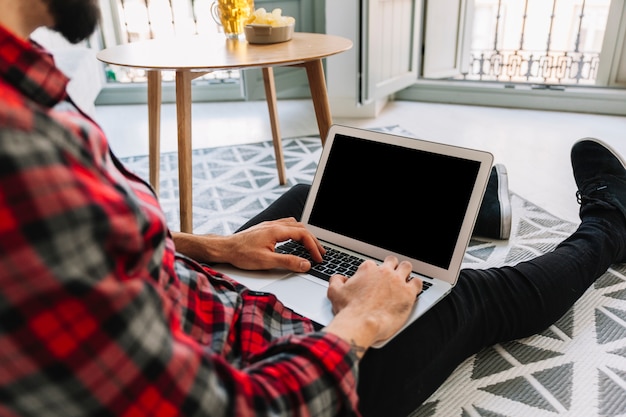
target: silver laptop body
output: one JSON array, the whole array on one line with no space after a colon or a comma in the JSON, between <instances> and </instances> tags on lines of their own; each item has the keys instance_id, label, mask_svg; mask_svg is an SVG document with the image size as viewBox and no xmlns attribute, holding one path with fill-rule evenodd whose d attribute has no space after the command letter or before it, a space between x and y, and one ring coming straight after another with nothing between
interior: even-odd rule
<instances>
[{"instance_id":1,"label":"silver laptop body","mask_svg":"<svg viewBox=\"0 0 626 417\"><path fill-rule=\"evenodd\" d=\"M429 288L419 296L406 327L449 293L456 283L489 177L494 157L488 152L333 124L329 132L302 216L302 222L325 246L379 262L391 254L413 263L413 274L425 282ZM287 307L324 326L333 318L330 301L326 297L328 282L309 274L297 274L286 271L242 271L227 265L221 265L216 268L254 290L274 293ZM383 346L389 339L376 345Z\"/></svg>"}]
</instances>

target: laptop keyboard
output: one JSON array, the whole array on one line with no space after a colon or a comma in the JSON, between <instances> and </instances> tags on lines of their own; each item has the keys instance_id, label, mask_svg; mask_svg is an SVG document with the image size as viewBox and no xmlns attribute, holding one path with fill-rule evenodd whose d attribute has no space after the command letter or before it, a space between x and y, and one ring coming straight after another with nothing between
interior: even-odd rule
<instances>
[{"instance_id":1,"label":"laptop keyboard","mask_svg":"<svg viewBox=\"0 0 626 417\"><path fill-rule=\"evenodd\" d=\"M315 263L306 249L300 242L290 240L276 247L274 252L295 255L310 261L312 266L308 273L323 280L328 281L333 274L340 274L350 278L355 273L359 265L366 260L364 259L327 246L323 246L326 251L322 263ZM431 283L423 280L423 286L422 293L433 285Z\"/></svg>"},{"instance_id":2,"label":"laptop keyboard","mask_svg":"<svg viewBox=\"0 0 626 417\"><path fill-rule=\"evenodd\" d=\"M315 263L306 249L301 243L294 241L288 241L276 247L275 251L278 253L291 254L304 258L310 261L312 266L308 273L324 280L329 281L330 277L335 274L340 274L349 277L355 274L358 267L365 259L345 253L330 247L324 246L325 251L324 260L320 263Z\"/></svg>"}]
</instances>

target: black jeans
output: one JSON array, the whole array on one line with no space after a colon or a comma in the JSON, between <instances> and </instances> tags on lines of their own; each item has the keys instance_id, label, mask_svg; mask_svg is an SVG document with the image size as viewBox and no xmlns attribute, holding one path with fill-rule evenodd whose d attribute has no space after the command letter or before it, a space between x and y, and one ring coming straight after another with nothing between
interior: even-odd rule
<instances>
[{"instance_id":1,"label":"black jeans","mask_svg":"<svg viewBox=\"0 0 626 417\"><path fill-rule=\"evenodd\" d=\"M360 398L360 408L364 416L406 416L415 409L437 389L462 361L483 348L498 343L530 336L544 330L561 317L599 276L603 274L623 251L626 222L617 210L605 210L595 217L585 217L577 230L553 251L513 267L492 268L485 270L462 269L457 284L450 294L381 349L370 349L360 363L358 391ZM244 225L242 229L262 221L288 217L300 218L309 187L305 185L296 185L264 211Z\"/></svg>"}]
</instances>

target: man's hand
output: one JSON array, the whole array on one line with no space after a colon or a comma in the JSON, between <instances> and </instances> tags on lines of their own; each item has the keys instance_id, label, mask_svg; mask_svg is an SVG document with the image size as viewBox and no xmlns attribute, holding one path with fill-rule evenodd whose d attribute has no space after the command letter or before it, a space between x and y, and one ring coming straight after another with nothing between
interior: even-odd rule
<instances>
[{"instance_id":1,"label":"man's hand","mask_svg":"<svg viewBox=\"0 0 626 417\"><path fill-rule=\"evenodd\" d=\"M337 274L331 277L328 296L333 306L335 317L333 321L326 327L326 331L336 334L351 343L356 353L360 356L373 344L391 337L407 320L418 295L422 289L422 281L418 279L407 279L412 271L411 263L404 261L399 263L398 258L389 255L382 264L378 265L372 261L365 261L350 279Z\"/></svg>"},{"instance_id":2,"label":"man's hand","mask_svg":"<svg viewBox=\"0 0 626 417\"><path fill-rule=\"evenodd\" d=\"M258 270L276 268L283 268L297 272L304 272L309 270L311 265L308 260L292 255L274 253L276 243L291 239L301 242L310 253L313 260L321 263L324 250L318 240L299 222L292 218L273 221L264 222L250 228L227 237L212 235L201 236L181 233L175 233L174 238L177 250L186 255L200 262L210 262L229 263L241 269Z\"/></svg>"}]
</instances>

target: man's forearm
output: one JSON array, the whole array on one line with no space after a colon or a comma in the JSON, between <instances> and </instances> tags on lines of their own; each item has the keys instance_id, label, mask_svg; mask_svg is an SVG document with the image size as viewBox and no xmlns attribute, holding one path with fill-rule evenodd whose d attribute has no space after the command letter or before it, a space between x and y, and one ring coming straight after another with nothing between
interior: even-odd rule
<instances>
[{"instance_id":1,"label":"man's forearm","mask_svg":"<svg viewBox=\"0 0 626 417\"><path fill-rule=\"evenodd\" d=\"M176 247L176 251L200 262L226 262L228 258L226 255L228 252L227 237L215 235L202 235L202 236L179 232L172 232L173 239Z\"/></svg>"}]
</instances>

